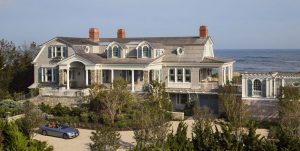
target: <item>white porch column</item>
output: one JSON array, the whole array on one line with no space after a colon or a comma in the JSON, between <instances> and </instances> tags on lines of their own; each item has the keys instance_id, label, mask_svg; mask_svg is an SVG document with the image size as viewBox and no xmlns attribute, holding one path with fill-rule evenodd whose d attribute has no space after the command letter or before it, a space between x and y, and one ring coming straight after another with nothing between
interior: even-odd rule
<instances>
[{"instance_id":1,"label":"white porch column","mask_svg":"<svg viewBox=\"0 0 300 151\"><path fill-rule=\"evenodd\" d=\"M274 97L275 99L277 94L276 83L276 78L272 79L274 80L274 85L273 90L274 88L273 93L274 91Z\"/></svg>"},{"instance_id":2,"label":"white porch column","mask_svg":"<svg viewBox=\"0 0 300 151\"><path fill-rule=\"evenodd\" d=\"M223 75L224 79L223 84L225 85L227 82L227 69L226 71L227 67L224 67L223 70Z\"/></svg>"},{"instance_id":3,"label":"white porch column","mask_svg":"<svg viewBox=\"0 0 300 151\"><path fill-rule=\"evenodd\" d=\"M231 64L229 67L229 81L232 81L233 75L233 66Z\"/></svg>"},{"instance_id":4,"label":"white porch column","mask_svg":"<svg viewBox=\"0 0 300 151\"><path fill-rule=\"evenodd\" d=\"M86 75L85 73L85 78L86 86L88 86L89 85L88 80L88 71L90 70L86 69L85 71Z\"/></svg>"},{"instance_id":5,"label":"white porch column","mask_svg":"<svg viewBox=\"0 0 300 151\"><path fill-rule=\"evenodd\" d=\"M245 97L246 95L246 87L247 81L246 83L246 78L243 77L242 80L242 87L245 89L242 89L242 97Z\"/></svg>"},{"instance_id":6,"label":"white porch column","mask_svg":"<svg viewBox=\"0 0 300 151\"><path fill-rule=\"evenodd\" d=\"M115 70L111 69L111 83L113 83L114 79L114 71Z\"/></svg>"},{"instance_id":7,"label":"white porch column","mask_svg":"<svg viewBox=\"0 0 300 151\"><path fill-rule=\"evenodd\" d=\"M41 68L41 82L44 82L44 68Z\"/></svg>"},{"instance_id":8,"label":"white porch column","mask_svg":"<svg viewBox=\"0 0 300 151\"><path fill-rule=\"evenodd\" d=\"M69 80L70 82L69 77L69 68L67 68L67 89L70 89L70 83Z\"/></svg>"},{"instance_id":9,"label":"white porch column","mask_svg":"<svg viewBox=\"0 0 300 151\"><path fill-rule=\"evenodd\" d=\"M135 91L134 84L134 70L131 70L131 91L134 92Z\"/></svg>"},{"instance_id":10,"label":"white porch column","mask_svg":"<svg viewBox=\"0 0 300 151\"><path fill-rule=\"evenodd\" d=\"M282 87L286 86L285 85L285 81L283 77L282 79Z\"/></svg>"},{"instance_id":11,"label":"white porch column","mask_svg":"<svg viewBox=\"0 0 300 151\"><path fill-rule=\"evenodd\" d=\"M222 85L223 87L223 68L222 66L220 67L219 67L218 71L219 69L218 74L219 85Z\"/></svg>"},{"instance_id":12,"label":"white porch column","mask_svg":"<svg viewBox=\"0 0 300 151\"><path fill-rule=\"evenodd\" d=\"M267 77L266 82L266 98L270 97L269 96L269 79Z\"/></svg>"}]
</instances>

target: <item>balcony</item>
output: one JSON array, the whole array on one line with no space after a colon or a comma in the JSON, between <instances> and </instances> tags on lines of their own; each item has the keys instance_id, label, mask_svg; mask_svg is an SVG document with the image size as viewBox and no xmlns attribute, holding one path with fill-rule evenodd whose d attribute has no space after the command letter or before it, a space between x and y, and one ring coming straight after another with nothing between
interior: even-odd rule
<instances>
[{"instance_id":1,"label":"balcony","mask_svg":"<svg viewBox=\"0 0 300 151\"><path fill-rule=\"evenodd\" d=\"M167 87L167 91L170 92L202 92L216 92L219 86L218 82L212 81L208 82L204 82L195 83L168 83Z\"/></svg>"}]
</instances>

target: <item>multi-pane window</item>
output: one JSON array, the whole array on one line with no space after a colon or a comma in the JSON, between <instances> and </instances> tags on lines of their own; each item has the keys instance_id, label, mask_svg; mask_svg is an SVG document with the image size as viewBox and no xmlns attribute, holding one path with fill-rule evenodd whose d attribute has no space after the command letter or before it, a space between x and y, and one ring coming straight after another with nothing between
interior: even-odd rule
<instances>
[{"instance_id":1,"label":"multi-pane window","mask_svg":"<svg viewBox=\"0 0 300 151\"><path fill-rule=\"evenodd\" d=\"M262 94L262 85L260 80L256 79L255 81L254 79L253 86L253 91L254 89L253 94L253 95L257 96L261 96Z\"/></svg>"},{"instance_id":2,"label":"multi-pane window","mask_svg":"<svg viewBox=\"0 0 300 151\"><path fill-rule=\"evenodd\" d=\"M58 57L67 58L68 56L68 48L64 46L57 45L55 46L49 46L48 49L48 58L53 58Z\"/></svg>"},{"instance_id":3,"label":"multi-pane window","mask_svg":"<svg viewBox=\"0 0 300 151\"><path fill-rule=\"evenodd\" d=\"M180 68L176 68L174 69L170 69L169 72L169 81L171 82L191 82L191 70L189 69ZM176 70L176 74L175 72ZM175 80L176 78L176 81Z\"/></svg>"},{"instance_id":4,"label":"multi-pane window","mask_svg":"<svg viewBox=\"0 0 300 151\"><path fill-rule=\"evenodd\" d=\"M185 82L191 82L191 73L190 69L185 69Z\"/></svg>"},{"instance_id":5,"label":"multi-pane window","mask_svg":"<svg viewBox=\"0 0 300 151\"><path fill-rule=\"evenodd\" d=\"M113 50L113 57L119 57L120 56L119 52L120 54L119 49L117 46L114 46L112 52Z\"/></svg>"},{"instance_id":6,"label":"multi-pane window","mask_svg":"<svg viewBox=\"0 0 300 151\"><path fill-rule=\"evenodd\" d=\"M57 70L54 68L41 68L40 72L41 78L41 82L56 82L57 80L57 76L56 78L57 74Z\"/></svg>"},{"instance_id":7,"label":"multi-pane window","mask_svg":"<svg viewBox=\"0 0 300 151\"><path fill-rule=\"evenodd\" d=\"M169 81L171 82L175 82L175 69L169 69Z\"/></svg>"},{"instance_id":8,"label":"multi-pane window","mask_svg":"<svg viewBox=\"0 0 300 151\"><path fill-rule=\"evenodd\" d=\"M183 69L177 69L177 82L183 82Z\"/></svg>"},{"instance_id":9,"label":"multi-pane window","mask_svg":"<svg viewBox=\"0 0 300 151\"><path fill-rule=\"evenodd\" d=\"M61 57L62 56L61 47L57 47L56 50L56 55L57 57Z\"/></svg>"},{"instance_id":10,"label":"multi-pane window","mask_svg":"<svg viewBox=\"0 0 300 151\"><path fill-rule=\"evenodd\" d=\"M148 46L143 46L142 50L143 52L143 57L150 57L150 50Z\"/></svg>"}]
</instances>

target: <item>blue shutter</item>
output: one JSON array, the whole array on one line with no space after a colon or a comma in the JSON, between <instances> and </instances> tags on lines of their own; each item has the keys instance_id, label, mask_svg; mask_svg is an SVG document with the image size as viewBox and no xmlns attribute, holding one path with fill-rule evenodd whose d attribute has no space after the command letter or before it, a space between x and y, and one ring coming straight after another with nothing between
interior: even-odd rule
<instances>
[{"instance_id":1,"label":"blue shutter","mask_svg":"<svg viewBox=\"0 0 300 151\"><path fill-rule=\"evenodd\" d=\"M266 80L263 80L262 83L262 96L265 97L266 97Z\"/></svg>"},{"instance_id":2,"label":"blue shutter","mask_svg":"<svg viewBox=\"0 0 300 151\"><path fill-rule=\"evenodd\" d=\"M68 57L68 47L63 47L63 57L66 58Z\"/></svg>"},{"instance_id":3,"label":"blue shutter","mask_svg":"<svg viewBox=\"0 0 300 151\"><path fill-rule=\"evenodd\" d=\"M248 82L248 97L251 97L252 95L252 82L249 78L247 84Z\"/></svg>"},{"instance_id":4,"label":"blue shutter","mask_svg":"<svg viewBox=\"0 0 300 151\"><path fill-rule=\"evenodd\" d=\"M49 46L48 49L48 58L51 58L52 51L52 47Z\"/></svg>"},{"instance_id":5,"label":"blue shutter","mask_svg":"<svg viewBox=\"0 0 300 151\"><path fill-rule=\"evenodd\" d=\"M142 47L138 47L138 58L142 58L142 54L144 52L142 51Z\"/></svg>"},{"instance_id":6,"label":"blue shutter","mask_svg":"<svg viewBox=\"0 0 300 151\"><path fill-rule=\"evenodd\" d=\"M113 51L111 47L110 47L107 52L108 52L108 58L112 58L112 52L113 54L112 50Z\"/></svg>"},{"instance_id":7,"label":"blue shutter","mask_svg":"<svg viewBox=\"0 0 300 151\"><path fill-rule=\"evenodd\" d=\"M38 78L39 82L42 82L42 68L39 68L38 71Z\"/></svg>"}]
</instances>

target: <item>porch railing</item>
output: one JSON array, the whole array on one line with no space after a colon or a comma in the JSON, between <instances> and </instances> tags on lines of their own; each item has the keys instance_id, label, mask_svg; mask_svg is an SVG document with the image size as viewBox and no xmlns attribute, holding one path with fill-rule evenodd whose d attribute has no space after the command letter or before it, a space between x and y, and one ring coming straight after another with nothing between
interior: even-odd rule
<instances>
[{"instance_id":1,"label":"porch railing","mask_svg":"<svg viewBox=\"0 0 300 151\"><path fill-rule=\"evenodd\" d=\"M206 91L215 90L217 90L219 86L218 83L219 82L209 82L207 83L199 83L199 89Z\"/></svg>"}]
</instances>

